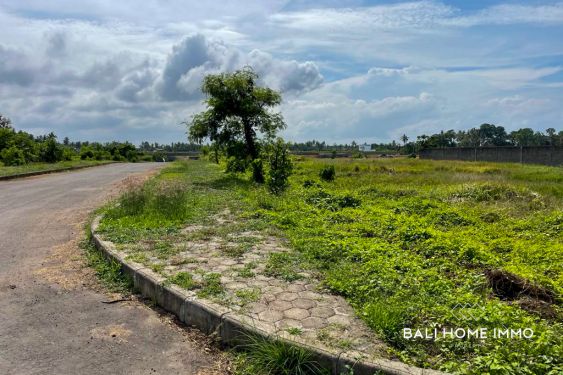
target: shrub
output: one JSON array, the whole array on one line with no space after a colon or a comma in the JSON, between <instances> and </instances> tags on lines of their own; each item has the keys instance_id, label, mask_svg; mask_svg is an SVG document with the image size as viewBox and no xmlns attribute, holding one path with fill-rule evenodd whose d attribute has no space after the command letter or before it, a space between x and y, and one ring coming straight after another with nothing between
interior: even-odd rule
<instances>
[{"instance_id":1,"label":"shrub","mask_svg":"<svg viewBox=\"0 0 563 375\"><path fill-rule=\"evenodd\" d=\"M0 157L5 165L10 166L14 166L26 164L25 155L23 151L14 146L5 149L0 153Z\"/></svg>"},{"instance_id":2,"label":"shrub","mask_svg":"<svg viewBox=\"0 0 563 375\"><path fill-rule=\"evenodd\" d=\"M75 153L72 149L68 148L64 148L63 151L62 160L69 161L74 157Z\"/></svg>"},{"instance_id":3,"label":"shrub","mask_svg":"<svg viewBox=\"0 0 563 375\"><path fill-rule=\"evenodd\" d=\"M54 163L63 160L63 156L64 152L62 146L59 145L56 140L56 137L52 136L53 137L48 137L46 141L41 144L40 148L39 157L41 161L49 163Z\"/></svg>"},{"instance_id":4,"label":"shrub","mask_svg":"<svg viewBox=\"0 0 563 375\"><path fill-rule=\"evenodd\" d=\"M242 173L246 171L248 165L247 164L246 160L240 159L233 156L232 156L227 159L226 168L226 172L231 173Z\"/></svg>"},{"instance_id":5,"label":"shrub","mask_svg":"<svg viewBox=\"0 0 563 375\"><path fill-rule=\"evenodd\" d=\"M92 148L88 147L82 147L80 151L80 156L81 160L92 159L94 158L94 151Z\"/></svg>"},{"instance_id":6,"label":"shrub","mask_svg":"<svg viewBox=\"0 0 563 375\"><path fill-rule=\"evenodd\" d=\"M322 168L319 173L320 178L325 181L334 181L335 177L335 169L333 165L327 165Z\"/></svg>"},{"instance_id":7,"label":"shrub","mask_svg":"<svg viewBox=\"0 0 563 375\"><path fill-rule=\"evenodd\" d=\"M267 181L267 186L272 193L277 194L285 190L288 185L288 179L291 174L293 169L293 165L289 155L289 150L283 139L278 139L271 147L271 151L269 157L269 173Z\"/></svg>"}]
</instances>

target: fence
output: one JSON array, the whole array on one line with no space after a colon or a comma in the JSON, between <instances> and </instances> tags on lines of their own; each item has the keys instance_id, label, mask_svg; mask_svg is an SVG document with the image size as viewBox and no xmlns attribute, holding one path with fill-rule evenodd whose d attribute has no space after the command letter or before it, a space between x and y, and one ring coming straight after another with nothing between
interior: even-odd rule
<instances>
[{"instance_id":1,"label":"fence","mask_svg":"<svg viewBox=\"0 0 563 375\"><path fill-rule=\"evenodd\" d=\"M436 148L421 150L418 156L422 159L445 160L480 161L501 162L511 162L548 165L558 166L563 165L563 147L541 146L531 146L527 147L470 147L448 148Z\"/></svg>"}]
</instances>

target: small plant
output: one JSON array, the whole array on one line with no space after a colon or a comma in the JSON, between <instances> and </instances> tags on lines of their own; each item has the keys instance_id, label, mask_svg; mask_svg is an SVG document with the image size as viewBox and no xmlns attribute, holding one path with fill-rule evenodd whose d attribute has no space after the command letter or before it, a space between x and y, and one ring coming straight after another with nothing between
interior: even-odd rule
<instances>
[{"instance_id":1,"label":"small plant","mask_svg":"<svg viewBox=\"0 0 563 375\"><path fill-rule=\"evenodd\" d=\"M287 281L293 281L303 278L297 271L299 262L297 258L288 253L281 252L279 253L273 253L269 256L264 273L269 276L278 277L283 279Z\"/></svg>"},{"instance_id":2,"label":"small plant","mask_svg":"<svg viewBox=\"0 0 563 375\"><path fill-rule=\"evenodd\" d=\"M323 167L322 167L319 173L319 177L323 180L329 182L334 181L336 173L335 174L335 169L333 165L328 165Z\"/></svg>"},{"instance_id":3,"label":"small plant","mask_svg":"<svg viewBox=\"0 0 563 375\"><path fill-rule=\"evenodd\" d=\"M285 190L289 184L288 180L293 170L293 165L289 154L289 150L283 139L278 139L273 145L272 143L269 158L269 173L267 181L267 185L270 191L275 194L278 194Z\"/></svg>"},{"instance_id":4,"label":"small plant","mask_svg":"<svg viewBox=\"0 0 563 375\"><path fill-rule=\"evenodd\" d=\"M300 328L296 327L290 327L285 330L291 335L293 335L297 336L301 335L303 331Z\"/></svg>"},{"instance_id":5,"label":"small plant","mask_svg":"<svg viewBox=\"0 0 563 375\"><path fill-rule=\"evenodd\" d=\"M252 271L255 267L256 269L256 264L251 262L252 263L249 263L245 264L244 268L243 268L238 272L238 276L245 278L251 278L255 276L255 273Z\"/></svg>"},{"instance_id":6,"label":"small plant","mask_svg":"<svg viewBox=\"0 0 563 375\"><path fill-rule=\"evenodd\" d=\"M221 275L218 273L208 273L203 275L203 279L201 283L201 289L197 292L198 297L202 298L213 297L220 295L224 293L224 288L221 283L220 280Z\"/></svg>"},{"instance_id":7,"label":"small plant","mask_svg":"<svg viewBox=\"0 0 563 375\"><path fill-rule=\"evenodd\" d=\"M184 272L179 272L172 276L167 279L166 282L169 283L175 284L185 289L190 290L194 289L198 287L198 284L194 281L193 277L190 273L186 272L182 271Z\"/></svg>"},{"instance_id":8,"label":"small plant","mask_svg":"<svg viewBox=\"0 0 563 375\"><path fill-rule=\"evenodd\" d=\"M246 351L246 358L248 365L255 369L261 370L264 374L295 375L319 375L324 373L318 363L312 359L311 353L304 348L283 341L275 340L269 340L265 338L250 336L247 344L241 348Z\"/></svg>"},{"instance_id":9,"label":"small plant","mask_svg":"<svg viewBox=\"0 0 563 375\"><path fill-rule=\"evenodd\" d=\"M247 305L250 303L258 301L260 298L261 293L259 289L253 288L251 289L241 289L236 291L235 294L239 299L240 301L240 305L243 306Z\"/></svg>"}]
</instances>

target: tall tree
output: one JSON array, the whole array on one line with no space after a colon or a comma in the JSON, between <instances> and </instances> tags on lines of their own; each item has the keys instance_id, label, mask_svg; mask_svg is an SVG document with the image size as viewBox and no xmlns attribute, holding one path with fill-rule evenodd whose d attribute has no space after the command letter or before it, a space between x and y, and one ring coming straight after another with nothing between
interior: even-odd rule
<instances>
[{"instance_id":1,"label":"tall tree","mask_svg":"<svg viewBox=\"0 0 563 375\"><path fill-rule=\"evenodd\" d=\"M249 67L235 72L210 75L205 77L202 86L202 91L207 97L204 103L208 106L206 110L193 116L192 121L186 122L190 141L201 143L207 138L227 153L227 156L233 156L239 159L249 159L253 161L259 157L259 151L257 135L258 133L272 140L278 130L285 128L285 124L281 115L270 110L281 103L281 94L269 88L257 86L256 82L258 78L257 74Z\"/></svg>"}]
</instances>

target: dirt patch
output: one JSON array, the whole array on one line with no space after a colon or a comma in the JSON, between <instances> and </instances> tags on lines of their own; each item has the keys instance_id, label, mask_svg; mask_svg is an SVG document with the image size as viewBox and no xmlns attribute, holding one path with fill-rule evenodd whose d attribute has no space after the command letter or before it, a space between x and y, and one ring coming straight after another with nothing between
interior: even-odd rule
<instances>
[{"instance_id":1,"label":"dirt patch","mask_svg":"<svg viewBox=\"0 0 563 375\"><path fill-rule=\"evenodd\" d=\"M533 284L521 277L502 270L495 269L497 270L486 270L485 273L489 284L493 290L494 294L501 299L508 300L515 300L523 297L527 297L549 303L555 303L555 294L550 290Z\"/></svg>"},{"instance_id":2,"label":"dirt patch","mask_svg":"<svg viewBox=\"0 0 563 375\"><path fill-rule=\"evenodd\" d=\"M119 325L111 325L100 327L95 328L90 331L91 336L96 339L118 341L116 342L124 343L128 342L127 338L133 333L129 329L125 328L123 324Z\"/></svg>"}]
</instances>

